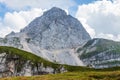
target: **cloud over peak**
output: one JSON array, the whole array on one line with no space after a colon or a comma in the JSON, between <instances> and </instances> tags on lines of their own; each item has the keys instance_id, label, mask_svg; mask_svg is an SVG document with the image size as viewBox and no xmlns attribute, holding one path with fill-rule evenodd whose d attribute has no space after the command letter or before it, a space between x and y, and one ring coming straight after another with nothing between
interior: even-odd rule
<instances>
[{"instance_id":1,"label":"cloud over peak","mask_svg":"<svg viewBox=\"0 0 120 80\"><path fill-rule=\"evenodd\" d=\"M1 31L0 30L0 35L3 35L0 37L3 37L12 31L19 32L19 30L23 28L29 24L33 19L43 14L43 10L39 8L35 8L33 9L32 9L28 11L21 11L17 12L15 10L13 13L7 12L4 17L5 18L1 19L0 25Z\"/></svg>"},{"instance_id":2,"label":"cloud over peak","mask_svg":"<svg viewBox=\"0 0 120 80\"><path fill-rule=\"evenodd\" d=\"M44 9L56 6L57 7L59 7L66 8L66 9L70 7L71 6L75 5L76 3L75 4L74 0L63 0L65 1L61 0L50 0L52 1L48 0L0 0L0 2L4 3L9 7L13 9L18 9L16 10L20 9L31 8L40 8Z\"/></svg>"},{"instance_id":3,"label":"cloud over peak","mask_svg":"<svg viewBox=\"0 0 120 80\"><path fill-rule=\"evenodd\" d=\"M118 36L120 33L120 13L119 15L120 11L120 2L119 0L115 0L112 2L109 0L104 0L100 1L96 1L92 3L81 5L79 6L76 16L83 24L88 31L92 37L101 37L103 36L104 39L104 35L109 39L111 39L115 37L119 37ZM90 31L91 28L94 31ZM110 35L111 35L114 37L110 37ZM86 26L87 24L87 28ZM102 35L100 35L101 33ZM109 35L107 34L111 34ZM94 33L96 34L93 34Z\"/></svg>"}]
</instances>

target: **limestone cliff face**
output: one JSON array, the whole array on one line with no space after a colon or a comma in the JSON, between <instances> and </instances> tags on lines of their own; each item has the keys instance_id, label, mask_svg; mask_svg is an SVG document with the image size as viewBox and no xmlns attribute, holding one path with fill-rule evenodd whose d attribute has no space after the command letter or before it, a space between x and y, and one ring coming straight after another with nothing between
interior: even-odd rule
<instances>
[{"instance_id":1,"label":"limestone cliff face","mask_svg":"<svg viewBox=\"0 0 120 80\"><path fill-rule=\"evenodd\" d=\"M37 18L30 23L25 29L21 30L21 32L26 33L30 39L30 41L34 43L40 47L41 48L50 50L53 49L55 49L53 50L57 49L74 48L79 46L90 39L90 36L89 35L83 27L81 23L75 18L71 16L66 14L66 12L58 8L54 7L53 8L45 12L42 16Z\"/></svg>"},{"instance_id":2,"label":"limestone cliff face","mask_svg":"<svg viewBox=\"0 0 120 80\"><path fill-rule=\"evenodd\" d=\"M58 64L50 62L39 57L33 54L14 48L10 47L0 47L0 77L4 77L19 76L31 76L36 75L51 74L66 72L67 71L64 67L63 65Z\"/></svg>"},{"instance_id":3,"label":"limestone cliff face","mask_svg":"<svg viewBox=\"0 0 120 80\"><path fill-rule=\"evenodd\" d=\"M90 67L99 68L107 68L111 67L120 66L120 42L110 41L112 40L101 39L97 38L99 39L93 39L89 41L82 47L77 50L78 52L79 58L82 60L84 64L90 66Z\"/></svg>"}]
</instances>

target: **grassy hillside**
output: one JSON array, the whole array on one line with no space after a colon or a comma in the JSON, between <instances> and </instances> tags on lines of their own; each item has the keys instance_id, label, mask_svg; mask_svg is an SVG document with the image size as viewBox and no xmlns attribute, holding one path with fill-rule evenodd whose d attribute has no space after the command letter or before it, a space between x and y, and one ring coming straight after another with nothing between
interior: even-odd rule
<instances>
[{"instance_id":1,"label":"grassy hillside","mask_svg":"<svg viewBox=\"0 0 120 80\"><path fill-rule=\"evenodd\" d=\"M0 80L120 80L120 67L116 67L103 69L97 69L85 67L77 66L64 65L55 63L53 63L42 58L38 56L28 52L21 50L20 50L16 48L11 47L1 46L0 49L0 53L5 53L10 54L14 56L15 55L20 56L21 59L33 61L31 62L36 63L42 63L46 66L50 66L54 68L58 68L61 65L65 67L68 71L69 72L59 74L55 74L43 75L38 76L24 77L17 77L5 78L1 78Z\"/></svg>"},{"instance_id":2,"label":"grassy hillside","mask_svg":"<svg viewBox=\"0 0 120 80\"><path fill-rule=\"evenodd\" d=\"M88 70L86 71L91 70L89 71L93 70L93 69L85 67L75 66L73 66L61 64L54 63L44 59L36 55L26 51L21 50L16 48L4 46L0 46L0 53L4 53L9 54L12 56L19 56L20 61L21 60L25 60L24 61L26 60L30 60L33 64L33 65L39 63L43 63L44 67L48 67L47 66L54 68L59 68L61 65L64 66L65 69L66 67L67 71L77 71L79 70L80 71L84 71Z\"/></svg>"},{"instance_id":3,"label":"grassy hillside","mask_svg":"<svg viewBox=\"0 0 120 80\"><path fill-rule=\"evenodd\" d=\"M1 80L120 80L120 71L113 71L101 72L91 71L87 71L85 72L70 72L59 74L52 74L39 76L25 77L18 77L4 78L0 79Z\"/></svg>"},{"instance_id":4,"label":"grassy hillside","mask_svg":"<svg viewBox=\"0 0 120 80\"><path fill-rule=\"evenodd\" d=\"M107 69L103 70L105 69L97 69L85 67L77 66L72 66L63 64L59 64L51 62L40 57L36 55L26 51L21 50L16 48L4 46L0 46L0 53L4 53L14 55L12 56L16 55L19 56L21 60L29 60L35 64L36 63L43 63L45 67L46 66L49 66L54 68L58 68L60 65L64 66L67 70L71 72L76 71L95 71L93 70L97 71L96 70L100 71L98 70L102 71L101 70L105 71ZM109 68L110 72L112 70L113 72L114 68ZM118 68L117 66L115 70L120 70L119 66Z\"/></svg>"},{"instance_id":5,"label":"grassy hillside","mask_svg":"<svg viewBox=\"0 0 120 80\"><path fill-rule=\"evenodd\" d=\"M55 68L56 68L60 65L59 64L53 63L38 56L29 52L21 50L16 48L4 46L0 46L0 53L4 53L9 54L15 56L15 55L19 56L19 59L24 60L29 60L35 64L36 63L43 63L45 67L46 66L49 66Z\"/></svg>"},{"instance_id":6,"label":"grassy hillside","mask_svg":"<svg viewBox=\"0 0 120 80\"><path fill-rule=\"evenodd\" d=\"M21 50L16 48L4 46L0 46L0 53L4 53L8 54L12 56L19 56L19 60L21 61L25 61L29 60L34 64L32 65L36 65L38 63L43 63L44 67L48 67L47 66L51 67L55 69L57 69L61 66L65 66L63 67L68 71L72 72L73 71L87 71L85 70L89 71L93 71L95 69L85 67L77 66L72 66L63 64L59 64L51 62L40 57L36 55L26 51ZM19 65L20 65L19 63L18 67L19 69Z\"/></svg>"},{"instance_id":7,"label":"grassy hillside","mask_svg":"<svg viewBox=\"0 0 120 80\"><path fill-rule=\"evenodd\" d=\"M100 38L96 38L91 40L90 40L82 47L77 49L77 50L79 57L83 62L84 63L89 66L89 65L95 68L104 68L111 67L120 66L120 59L119 61L120 57L120 42L118 42L110 40Z\"/></svg>"}]
</instances>

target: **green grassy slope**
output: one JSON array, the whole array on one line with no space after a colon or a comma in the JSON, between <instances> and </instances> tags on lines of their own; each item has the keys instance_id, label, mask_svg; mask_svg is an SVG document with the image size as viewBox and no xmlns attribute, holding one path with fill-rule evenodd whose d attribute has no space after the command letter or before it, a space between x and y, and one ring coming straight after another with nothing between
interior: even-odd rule
<instances>
[{"instance_id":1,"label":"green grassy slope","mask_svg":"<svg viewBox=\"0 0 120 80\"><path fill-rule=\"evenodd\" d=\"M9 54L14 56L15 55L19 56L21 59L22 60L29 60L34 63L43 63L45 67L46 66L49 66L55 68L56 68L60 65L59 64L53 63L38 56L29 52L21 50L16 48L4 46L0 46L0 53L4 53Z\"/></svg>"},{"instance_id":2,"label":"green grassy slope","mask_svg":"<svg viewBox=\"0 0 120 80\"><path fill-rule=\"evenodd\" d=\"M1 78L0 80L120 80L120 71L112 71L102 72L90 71L87 71L83 72L70 72L59 74L54 74L44 75L38 76L24 77L17 77L5 78Z\"/></svg>"},{"instance_id":3,"label":"green grassy slope","mask_svg":"<svg viewBox=\"0 0 120 80\"><path fill-rule=\"evenodd\" d=\"M4 53L9 54L13 56L17 55L17 56L21 57L18 59L23 60L31 60L29 61L33 62L33 64L39 63L43 63L44 67L48 67L47 66L51 67L55 69L55 68L59 68L61 65L65 67L63 68L65 68L69 71L78 71L79 70L80 71L93 70L93 69L85 67L76 66L72 66L63 64L59 64L51 62L40 57L36 55L26 51L21 50L16 48L4 46L0 46L0 53Z\"/></svg>"}]
</instances>

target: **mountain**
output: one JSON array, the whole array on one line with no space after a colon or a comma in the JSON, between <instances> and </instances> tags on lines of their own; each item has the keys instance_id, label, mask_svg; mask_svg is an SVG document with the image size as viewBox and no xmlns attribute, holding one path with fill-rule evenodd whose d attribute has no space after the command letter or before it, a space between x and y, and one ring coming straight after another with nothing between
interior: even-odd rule
<instances>
[{"instance_id":1,"label":"mountain","mask_svg":"<svg viewBox=\"0 0 120 80\"><path fill-rule=\"evenodd\" d=\"M96 39L89 40L84 46L77 49L77 54L78 52L79 57L83 62L84 64L95 68L107 68L111 67L120 66L120 42L117 42L110 40L98 38L94 38Z\"/></svg>"},{"instance_id":2,"label":"mountain","mask_svg":"<svg viewBox=\"0 0 120 80\"><path fill-rule=\"evenodd\" d=\"M77 66L87 66L97 68L106 68L111 67L120 66L120 42L116 42L111 40L103 39L99 38L91 39L89 35L84 28L80 22L75 18L69 15L67 15L65 11L59 8L53 7L53 8L45 12L44 13L42 16L36 18L23 29L19 32L18 33L12 32L9 34L4 38L0 38L0 46L9 46L13 47L30 52L47 60L55 63L72 65Z\"/></svg>"},{"instance_id":3,"label":"mountain","mask_svg":"<svg viewBox=\"0 0 120 80\"><path fill-rule=\"evenodd\" d=\"M26 33L29 38L30 38L30 42L32 42L39 46L41 47L39 48L50 50L59 49L74 48L79 46L90 39L90 36L89 35L83 27L81 23L76 19L71 16L66 14L66 12L58 8L54 7L53 8L44 13L42 16L37 18L30 23L27 27L20 31L23 33Z\"/></svg>"},{"instance_id":4,"label":"mountain","mask_svg":"<svg viewBox=\"0 0 120 80\"><path fill-rule=\"evenodd\" d=\"M38 17L35 19L23 29L18 33L12 32L5 37L0 39L0 46L10 46L21 49L26 51L31 52L45 59L56 63L74 65L84 65L81 60L80 60L75 52L75 48L81 46L89 40L91 39L89 35L84 28L80 22L75 18L70 15L67 15L65 11L59 8L53 7L53 8L45 12L44 13L42 16Z\"/></svg>"},{"instance_id":5,"label":"mountain","mask_svg":"<svg viewBox=\"0 0 120 80\"><path fill-rule=\"evenodd\" d=\"M6 38L0 38L0 76L29 76L33 75L46 74L51 73L49 74L58 73L69 71L91 71L96 70L92 68L105 68L120 66L120 42L116 42L111 40L103 39L99 38L91 39L89 35L80 22L75 18L69 15L67 15L65 11L59 8L53 7L53 8L45 12L42 16L38 17L35 19L23 29L19 32L18 33L12 32L4 37ZM91 68L79 67L81 66L84 66L93 67Z\"/></svg>"}]
</instances>

